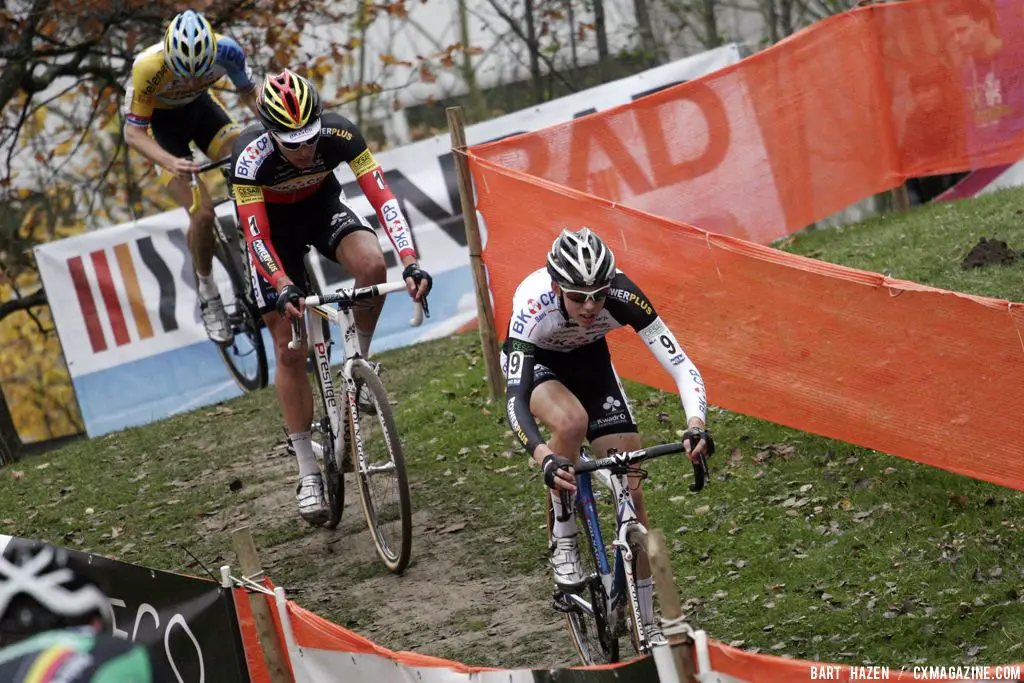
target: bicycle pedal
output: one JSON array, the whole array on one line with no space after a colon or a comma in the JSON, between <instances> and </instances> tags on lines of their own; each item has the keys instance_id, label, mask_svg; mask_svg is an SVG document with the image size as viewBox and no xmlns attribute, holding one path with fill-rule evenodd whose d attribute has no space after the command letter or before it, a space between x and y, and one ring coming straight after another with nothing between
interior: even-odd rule
<instances>
[{"instance_id":1,"label":"bicycle pedal","mask_svg":"<svg viewBox=\"0 0 1024 683\"><path fill-rule=\"evenodd\" d=\"M564 592L560 590L555 590L552 599L552 606L554 610L564 613L570 613L574 611L574 607L567 599Z\"/></svg>"}]
</instances>

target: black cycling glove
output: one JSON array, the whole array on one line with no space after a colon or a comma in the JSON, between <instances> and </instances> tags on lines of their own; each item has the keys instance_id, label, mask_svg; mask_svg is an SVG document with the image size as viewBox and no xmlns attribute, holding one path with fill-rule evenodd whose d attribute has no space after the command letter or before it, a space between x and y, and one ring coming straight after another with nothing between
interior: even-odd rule
<instances>
[{"instance_id":1,"label":"black cycling glove","mask_svg":"<svg viewBox=\"0 0 1024 683\"><path fill-rule=\"evenodd\" d=\"M298 310L300 301L304 296L303 290L295 284L288 284L279 292L276 304L277 312L282 316L286 316L286 308L287 304L292 303Z\"/></svg>"}]
</instances>

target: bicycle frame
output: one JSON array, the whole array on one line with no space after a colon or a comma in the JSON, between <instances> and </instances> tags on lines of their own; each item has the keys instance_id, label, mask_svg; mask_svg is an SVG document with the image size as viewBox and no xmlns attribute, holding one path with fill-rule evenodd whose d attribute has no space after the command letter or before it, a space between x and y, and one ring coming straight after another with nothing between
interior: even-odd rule
<instances>
[{"instance_id":1,"label":"bicycle frame","mask_svg":"<svg viewBox=\"0 0 1024 683\"><path fill-rule=\"evenodd\" d=\"M628 597L634 614L639 619L639 600L633 573L633 552L628 541L629 535L637 531L646 536L647 530L637 518L628 483L627 475L613 474L604 469L576 475L578 501L583 511L585 521L593 543L592 551L597 560L597 570L604 587L605 611L609 629L615 638L624 634L619 618L624 597ZM609 563L596 507L591 474L595 474L601 484L611 492L616 504L616 537L612 545L616 548L614 568ZM593 616L593 606L579 594L567 593L565 598ZM647 649L646 638L642 628L637 628L641 651ZM583 450L580 457L581 461L591 460Z\"/></svg>"},{"instance_id":2,"label":"bicycle frame","mask_svg":"<svg viewBox=\"0 0 1024 683\"><path fill-rule=\"evenodd\" d=\"M352 363L363 362L356 332L354 315L351 306L335 307L328 303L350 302L364 297L382 295L405 290L407 286L401 280L355 289L341 289L335 294L305 297L304 318L307 342L313 354L317 380L320 385L334 437L333 449L335 454L340 454L344 435L341 422L341 411L337 402L335 387L322 326L314 323L317 316L340 328L342 332L342 342L345 358L341 374L346 379L345 396L345 414L349 421L357 453L362 457L363 452L356 415L357 389L351 371ZM292 341L288 343L289 349L296 350L302 346L301 335L295 333L298 321L294 321ZM417 303L416 312L410 324L414 326L421 324L423 315L422 305ZM315 454L323 459L323 448L315 439L312 445ZM366 463L357 463L364 468Z\"/></svg>"}]
</instances>

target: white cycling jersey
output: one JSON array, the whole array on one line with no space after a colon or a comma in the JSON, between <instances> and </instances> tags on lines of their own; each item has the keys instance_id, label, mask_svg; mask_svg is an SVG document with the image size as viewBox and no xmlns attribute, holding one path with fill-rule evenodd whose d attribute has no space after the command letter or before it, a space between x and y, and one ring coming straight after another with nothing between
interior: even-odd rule
<instances>
[{"instance_id":1,"label":"white cycling jersey","mask_svg":"<svg viewBox=\"0 0 1024 683\"><path fill-rule=\"evenodd\" d=\"M507 410L509 423L530 454L544 441L529 408L529 396L532 391L536 349L542 349L546 352L567 352L602 340L610 331L626 325L632 326L646 343L649 350L675 381L687 420L695 416L706 422L706 394L701 374L638 286L617 269L608 292L604 307L590 327L580 326L567 315L560 297L553 290L550 276L545 268L540 268L525 278L516 290L513 299L513 311L505 344L507 375Z\"/></svg>"}]
</instances>

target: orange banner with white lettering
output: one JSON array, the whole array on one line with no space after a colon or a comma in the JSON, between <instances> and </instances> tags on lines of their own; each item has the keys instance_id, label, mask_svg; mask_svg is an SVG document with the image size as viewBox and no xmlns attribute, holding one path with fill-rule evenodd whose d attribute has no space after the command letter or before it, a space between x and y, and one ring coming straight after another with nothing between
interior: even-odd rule
<instances>
[{"instance_id":1,"label":"orange banner with white lettering","mask_svg":"<svg viewBox=\"0 0 1024 683\"><path fill-rule=\"evenodd\" d=\"M717 233L765 244L832 214L867 196L895 187L909 177L987 167L1019 160L1024 154L1024 6L1023 0L911 0L866 7L832 17L732 66L619 107L551 127L472 148L475 155L503 166Z\"/></svg>"},{"instance_id":2,"label":"orange banner with white lettering","mask_svg":"<svg viewBox=\"0 0 1024 683\"><path fill-rule=\"evenodd\" d=\"M590 226L608 242L622 270L638 283L703 373L711 404L1024 491L1024 340L1022 307L1007 301L963 295L780 252L763 245L913 175L1010 162L1024 156L1024 40L1024 0L913 0L861 9L824 21L734 66L603 113L471 149L470 162L487 237L484 253L500 337L506 336L514 287L540 265L561 227ZM676 388L633 333L618 331L609 337L619 372L624 376L671 392Z\"/></svg>"},{"instance_id":3,"label":"orange banner with white lettering","mask_svg":"<svg viewBox=\"0 0 1024 683\"><path fill-rule=\"evenodd\" d=\"M794 255L732 237L717 235L589 196L471 157L480 210L489 233L485 253L500 338L506 336L514 289L524 276L541 265L561 225L586 225L596 230L615 253L617 266L638 284L703 374L710 403L781 424L857 444L1024 491L1024 461L1018 444L1024 443L1024 376L1023 305L959 294ZM616 367L623 376L673 393L676 387L635 333L627 329L609 335Z\"/></svg>"}]
</instances>

